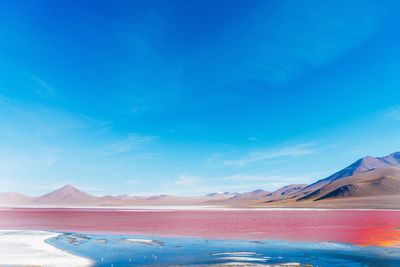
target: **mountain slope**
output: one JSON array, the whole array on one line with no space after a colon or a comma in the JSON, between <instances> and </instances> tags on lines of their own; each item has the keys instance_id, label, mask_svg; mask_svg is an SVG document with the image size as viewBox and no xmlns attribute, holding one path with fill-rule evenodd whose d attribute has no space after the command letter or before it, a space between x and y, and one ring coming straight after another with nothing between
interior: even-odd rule
<instances>
[{"instance_id":1,"label":"mountain slope","mask_svg":"<svg viewBox=\"0 0 400 267\"><path fill-rule=\"evenodd\" d=\"M356 173L368 171L374 169L387 167L396 166L400 167L400 153L394 153L385 157L376 157L368 156L358 160L352 164L347 167L320 181L324 181L329 182L346 177L354 175Z\"/></svg>"},{"instance_id":2,"label":"mountain slope","mask_svg":"<svg viewBox=\"0 0 400 267\"><path fill-rule=\"evenodd\" d=\"M297 192L307 186L306 184L291 184L293 185L288 185L271 192L260 189L249 192L238 194L230 198L224 200L208 202L210 203L208 204L221 205L227 206L225 205L240 207L248 207L256 205L267 202L276 201L291 195Z\"/></svg>"},{"instance_id":3,"label":"mountain slope","mask_svg":"<svg viewBox=\"0 0 400 267\"><path fill-rule=\"evenodd\" d=\"M94 196L80 190L76 188L71 185L66 185L66 186L34 199L34 202L38 204L78 204L82 203L83 204L89 204L97 202L98 198Z\"/></svg>"},{"instance_id":4,"label":"mountain slope","mask_svg":"<svg viewBox=\"0 0 400 267\"><path fill-rule=\"evenodd\" d=\"M374 169L367 172L359 173L355 174L355 175L338 180L332 182L319 189L312 199L315 201L326 200L338 198L365 197L384 195L385 196L400 194L400 168L392 167Z\"/></svg>"},{"instance_id":5,"label":"mountain slope","mask_svg":"<svg viewBox=\"0 0 400 267\"><path fill-rule=\"evenodd\" d=\"M341 170L333 174L328 177L318 181L304 188L303 190L299 191L297 197L303 199L312 198L320 188L334 181L348 177L352 176L358 173L367 172L376 169L391 167L400 167L400 152L396 152L384 157L377 157L367 156L358 160L352 164Z\"/></svg>"},{"instance_id":6,"label":"mountain slope","mask_svg":"<svg viewBox=\"0 0 400 267\"><path fill-rule=\"evenodd\" d=\"M267 196L275 198L284 197L288 197L295 193L296 193L308 186L307 184L291 184L278 189L279 190L274 191Z\"/></svg>"},{"instance_id":7,"label":"mountain slope","mask_svg":"<svg viewBox=\"0 0 400 267\"><path fill-rule=\"evenodd\" d=\"M22 194L11 192L8 192L4 193L0 193L0 204L4 205L9 204L9 205L24 204L28 203L33 199L30 197Z\"/></svg>"},{"instance_id":8,"label":"mountain slope","mask_svg":"<svg viewBox=\"0 0 400 267\"><path fill-rule=\"evenodd\" d=\"M236 194L238 195L232 197L232 199L240 200L251 199L258 199L267 197L269 193L271 192L260 189L258 189L256 190L239 194Z\"/></svg>"}]
</instances>

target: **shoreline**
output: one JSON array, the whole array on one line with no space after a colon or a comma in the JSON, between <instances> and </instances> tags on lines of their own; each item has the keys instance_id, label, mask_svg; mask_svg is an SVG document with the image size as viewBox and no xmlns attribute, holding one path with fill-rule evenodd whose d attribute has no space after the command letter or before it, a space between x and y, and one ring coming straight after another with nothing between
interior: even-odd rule
<instances>
[{"instance_id":1,"label":"shoreline","mask_svg":"<svg viewBox=\"0 0 400 267\"><path fill-rule=\"evenodd\" d=\"M279 252L280 256L272 252L278 248L293 250L304 249L313 253L317 250L321 250L330 253L343 253L356 256L375 255L381 257L389 257L398 260L400 259L400 250L391 248L389 249L377 247L360 247L347 244L331 242L293 242L285 240L270 240L257 243L257 248L247 240L235 240L238 245L234 247L226 244L234 240L208 240L207 245L210 241L209 249L199 253L189 254L195 257L205 254L212 260L218 260L218 263L203 265L190 265L177 259L174 265L164 265L167 266L269 266L302 266L299 259L287 258L284 253ZM69 242L72 253L77 245L87 245L97 247L95 254L90 254L91 258L101 259L104 254L104 262L106 267L111 265L118 266L118 260L105 254L106 250L103 246L120 244L121 251L126 251L120 255L118 259L125 260L132 258L133 262L137 263L138 258L143 258L150 263L154 260L166 260L170 262L169 258L157 253L162 246L167 251L172 248L174 250L178 239L180 246L188 248L183 254L184 256L187 251L192 251L191 246L200 244L198 239L177 237L167 238L162 236L146 235L115 235L108 237L103 234L74 233L68 232L62 241L54 240L53 245L57 245L64 242ZM143 253L139 256L130 254L130 251L136 246L142 246L143 250L138 250ZM137 266L163 266L160 261L159 265L147 264ZM146 259L150 254L156 256L156 258ZM269 261L280 259L280 263ZM107 240L104 242L95 242L100 240ZM126 245L131 246L128 250ZM258 263L263 263L263 265L258 265ZM166 255L170 255L168 251Z\"/></svg>"},{"instance_id":2,"label":"shoreline","mask_svg":"<svg viewBox=\"0 0 400 267\"><path fill-rule=\"evenodd\" d=\"M158 205L140 206L52 206L0 206L0 211L13 210L17 210L30 209L34 210L47 209L55 209L78 210L101 210L124 211L144 211L142 212L150 211L148 212L155 211L387 211L400 212L400 209L369 208L332 208L292 207L236 207L214 206L202 206L168 205L162 206Z\"/></svg>"},{"instance_id":3,"label":"shoreline","mask_svg":"<svg viewBox=\"0 0 400 267\"><path fill-rule=\"evenodd\" d=\"M47 240L61 235L61 233L39 230L6 230L0 229L0 266L55 266L68 267L72 266L77 267L89 267L93 265L92 260L79 256L58 248L48 243Z\"/></svg>"},{"instance_id":4,"label":"shoreline","mask_svg":"<svg viewBox=\"0 0 400 267\"><path fill-rule=\"evenodd\" d=\"M63 235L81 238L85 240L108 240L102 235L89 236L92 234L84 232L84 237L78 232L67 233L52 231L30 230L0 230L0 266L15 266L72 267L89 267L94 265L96 260L105 250L100 250L96 252L97 254L89 254L82 257L75 254L76 250L73 247L60 249L58 245L63 242L53 238L61 236L61 240L65 240ZM192 265L196 266L272 266L276 267L281 266L302 266L301 262L291 261L288 258L288 262L267 264L271 258L282 259L282 256L278 257L273 254L263 254L265 250L247 250L250 248L246 248L216 247L207 254L212 258L228 262L215 263L204 265ZM324 251L353 251L355 256L360 255L365 257L366 252L362 252L362 248L350 244L331 242L327 241L321 242L296 242L285 240L272 240L272 243L277 242L279 246L287 246L289 243L289 248L294 249L297 247L308 248L312 250L321 245L324 247ZM150 248L156 246L164 246L169 241L162 239L166 237L150 235L140 236L135 235L127 236L121 235L118 242L136 245L142 245L154 251L159 249ZM380 255L384 252L391 256L390 261L400 257L400 253L396 252L398 256L394 257L391 251L387 251L382 248L365 247L366 251L370 251ZM105 258L105 264L112 263L119 267L117 258ZM143 251L140 257L135 256L136 260L142 257L147 261L146 256L150 253L148 249L147 253ZM172 266L189 266L185 264L180 265L178 260L177 264ZM124 254L121 259L132 256ZM100 244L106 245L111 241L107 241ZM158 256L154 257L148 260L156 260ZM270 242L259 244L272 244ZM241 242L248 240L237 240ZM219 242L217 239L212 242ZM78 240L78 244L83 244ZM179 239L183 237L175 237ZM219 240L223 242L227 240Z\"/></svg>"}]
</instances>

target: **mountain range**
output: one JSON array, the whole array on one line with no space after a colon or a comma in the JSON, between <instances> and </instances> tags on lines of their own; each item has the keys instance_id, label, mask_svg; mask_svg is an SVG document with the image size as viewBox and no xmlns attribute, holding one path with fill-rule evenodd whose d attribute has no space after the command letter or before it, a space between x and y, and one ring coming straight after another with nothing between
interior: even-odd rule
<instances>
[{"instance_id":1,"label":"mountain range","mask_svg":"<svg viewBox=\"0 0 400 267\"><path fill-rule=\"evenodd\" d=\"M71 185L67 185L59 189L44 195L36 197L32 197L12 192L0 193L0 206L121 206L198 205L240 207L276 207L321 208L391 208L396 209L400 208L400 151L384 157L376 157L368 156L358 160L345 168L333 174L310 185L302 184L294 184L285 186L272 192L259 189L250 192L240 193L220 192L212 193L202 196L181 196L163 195L144 197L121 195L123 196L95 196L82 191Z\"/></svg>"},{"instance_id":2,"label":"mountain range","mask_svg":"<svg viewBox=\"0 0 400 267\"><path fill-rule=\"evenodd\" d=\"M354 208L400 208L400 151L384 157L377 157L367 156L358 160L345 168L298 191L290 194L283 198L276 200L268 200L260 205L286 207L284 206L299 207Z\"/></svg>"}]
</instances>

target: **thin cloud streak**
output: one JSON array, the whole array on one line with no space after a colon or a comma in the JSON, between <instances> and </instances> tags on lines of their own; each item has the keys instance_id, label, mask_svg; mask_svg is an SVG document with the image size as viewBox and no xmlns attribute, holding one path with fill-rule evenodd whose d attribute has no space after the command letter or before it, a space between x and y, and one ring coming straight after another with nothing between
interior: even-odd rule
<instances>
[{"instance_id":1,"label":"thin cloud streak","mask_svg":"<svg viewBox=\"0 0 400 267\"><path fill-rule=\"evenodd\" d=\"M129 136L107 146L107 154L112 154L110 155L126 153L131 151L142 146L153 142L157 137L155 136L148 136L136 133L131 133Z\"/></svg>"},{"instance_id":2,"label":"thin cloud streak","mask_svg":"<svg viewBox=\"0 0 400 267\"><path fill-rule=\"evenodd\" d=\"M253 151L249 153L243 157L238 159L228 160L223 161L224 165L228 166L241 167L261 162L265 162L287 157L291 158L309 155L316 154L316 147L317 143L304 143L306 144L301 144L285 147L279 149L267 150L259 150Z\"/></svg>"},{"instance_id":3,"label":"thin cloud streak","mask_svg":"<svg viewBox=\"0 0 400 267\"><path fill-rule=\"evenodd\" d=\"M385 118L398 121L400 120L400 106L395 106L381 112Z\"/></svg>"},{"instance_id":4,"label":"thin cloud streak","mask_svg":"<svg viewBox=\"0 0 400 267\"><path fill-rule=\"evenodd\" d=\"M185 196L195 196L204 195L215 192L222 192L241 193L261 189L269 191L273 191L290 184L311 183L330 174L330 172L317 172L313 173L296 175L272 174L268 173L264 174L238 174L223 176L207 176L185 175L178 176L178 178L169 180L162 184L159 191L152 192L152 195L165 194ZM211 180L217 183L211 186L209 182Z\"/></svg>"},{"instance_id":5,"label":"thin cloud streak","mask_svg":"<svg viewBox=\"0 0 400 267\"><path fill-rule=\"evenodd\" d=\"M40 89L39 93L43 94L44 93L51 96L55 96L55 92L52 86L51 86L46 82L37 76L33 75L29 75L29 78L35 82L39 85L39 89Z\"/></svg>"}]
</instances>

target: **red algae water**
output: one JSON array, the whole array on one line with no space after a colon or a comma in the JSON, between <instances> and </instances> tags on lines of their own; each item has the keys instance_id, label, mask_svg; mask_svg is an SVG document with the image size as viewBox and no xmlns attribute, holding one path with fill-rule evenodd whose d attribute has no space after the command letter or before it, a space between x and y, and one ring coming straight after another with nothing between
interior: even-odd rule
<instances>
[{"instance_id":1,"label":"red algae water","mask_svg":"<svg viewBox=\"0 0 400 267\"><path fill-rule=\"evenodd\" d=\"M370 210L193 210L129 210L107 209L80 209L20 208L0 210L0 229L32 229L113 234L146 234L175 237L198 237L212 239L237 239L260 240L272 239L294 241L323 241L342 242L365 246L400 246L400 211Z\"/></svg>"}]
</instances>

